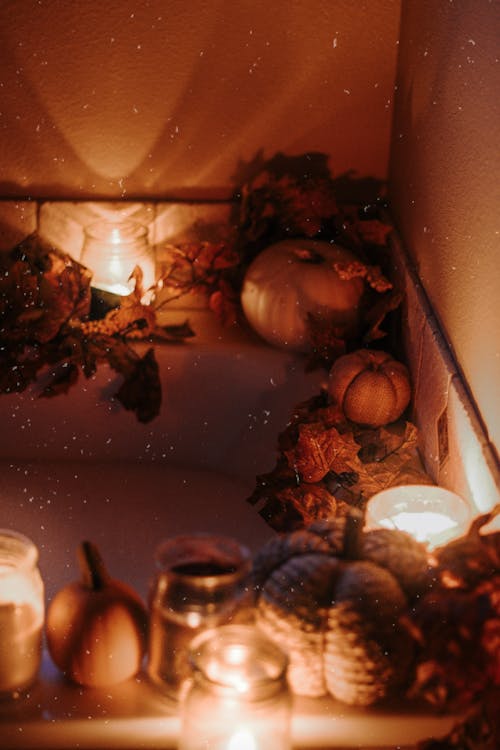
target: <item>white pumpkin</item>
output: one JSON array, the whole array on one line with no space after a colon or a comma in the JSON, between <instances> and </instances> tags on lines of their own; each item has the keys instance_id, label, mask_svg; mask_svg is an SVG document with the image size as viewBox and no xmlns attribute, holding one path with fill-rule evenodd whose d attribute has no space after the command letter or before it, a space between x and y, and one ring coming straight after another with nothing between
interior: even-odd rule
<instances>
[{"instance_id":1,"label":"white pumpkin","mask_svg":"<svg viewBox=\"0 0 500 750\"><path fill-rule=\"evenodd\" d=\"M335 263L357 260L354 254L341 246L318 240L294 239L281 241L266 248L251 263L245 275L241 296L242 307L249 324L260 336L273 345L296 351L303 351L308 349L307 320L309 314L319 317L338 329L342 336L352 335L358 326L360 302L365 283L359 278L341 280L334 267Z\"/></svg>"}]
</instances>

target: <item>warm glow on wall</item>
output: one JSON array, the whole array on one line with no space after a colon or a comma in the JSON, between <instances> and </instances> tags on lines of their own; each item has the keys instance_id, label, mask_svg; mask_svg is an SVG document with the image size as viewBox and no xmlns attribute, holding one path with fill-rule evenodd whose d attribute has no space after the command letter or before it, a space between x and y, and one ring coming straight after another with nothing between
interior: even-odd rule
<instances>
[{"instance_id":1,"label":"warm glow on wall","mask_svg":"<svg viewBox=\"0 0 500 750\"><path fill-rule=\"evenodd\" d=\"M400 3L379 1L367 5L329 0L299 0L292 5L284 0L269 4L237 3L221 5L220 0L191 4L179 0L142 2L111 0L105 4L92 0L81 4L51 0L24 0L22 12L16 13L12 1L0 5L0 33L2 65L2 127L0 131L1 174L9 195L92 197L164 196L206 198L230 196L239 180L238 171L258 154L320 152L332 155L332 166L337 175L352 169L361 176L385 179L387 170Z\"/></svg>"}]
</instances>

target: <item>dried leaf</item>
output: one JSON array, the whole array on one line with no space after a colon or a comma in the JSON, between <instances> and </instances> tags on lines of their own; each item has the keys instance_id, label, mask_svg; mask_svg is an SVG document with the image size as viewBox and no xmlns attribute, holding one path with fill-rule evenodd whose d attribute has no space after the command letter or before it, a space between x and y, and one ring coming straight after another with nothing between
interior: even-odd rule
<instances>
[{"instance_id":1,"label":"dried leaf","mask_svg":"<svg viewBox=\"0 0 500 750\"><path fill-rule=\"evenodd\" d=\"M333 180L327 176L313 178L308 175L280 171L275 173L264 169L251 181L243 185L241 192L240 224L245 236L252 243L266 235L271 236L280 235L314 237L338 214L338 210Z\"/></svg>"},{"instance_id":2,"label":"dried leaf","mask_svg":"<svg viewBox=\"0 0 500 750\"><path fill-rule=\"evenodd\" d=\"M416 428L411 422L406 422L404 435L398 449L387 455L384 460L365 463L361 461L356 466L358 477L356 488L366 500L378 492L389 487L404 484L414 483L418 475L418 483L432 483L431 479L421 470L416 467L418 433Z\"/></svg>"},{"instance_id":3,"label":"dried leaf","mask_svg":"<svg viewBox=\"0 0 500 750\"><path fill-rule=\"evenodd\" d=\"M75 384L78 379L79 372L78 367L74 362L66 361L59 364L50 374L50 382L45 386L39 396L47 398L67 393L71 386Z\"/></svg>"},{"instance_id":4,"label":"dried leaf","mask_svg":"<svg viewBox=\"0 0 500 750\"><path fill-rule=\"evenodd\" d=\"M294 448L284 452L291 468L295 470L302 480L309 482L317 482L324 478L328 472L333 471L338 474L351 471L353 466L360 463L357 454L359 447L350 433L340 434L335 427L325 429L322 424L314 423L299 425L299 437Z\"/></svg>"},{"instance_id":5,"label":"dried leaf","mask_svg":"<svg viewBox=\"0 0 500 750\"><path fill-rule=\"evenodd\" d=\"M228 326L236 324L239 317L239 295L232 285L221 279L216 290L209 296L209 307L215 314L218 319L223 325Z\"/></svg>"},{"instance_id":6,"label":"dried leaf","mask_svg":"<svg viewBox=\"0 0 500 750\"><path fill-rule=\"evenodd\" d=\"M167 294L166 298L157 309L163 306L170 301L192 292L205 294L209 296L220 288L223 279L228 285L233 274L241 262L241 256L231 244L223 243L198 242L177 246L169 246L165 249L170 255L170 260L165 271L160 279L159 284Z\"/></svg>"},{"instance_id":7,"label":"dried leaf","mask_svg":"<svg viewBox=\"0 0 500 750\"><path fill-rule=\"evenodd\" d=\"M124 381L117 393L116 397L126 409L134 412L140 422L147 423L159 414L162 396L158 365L155 358L154 349L150 348L144 356L135 360L131 369L127 373Z\"/></svg>"},{"instance_id":8,"label":"dried leaf","mask_svg":"<svg viewBox=\"0 0 500 750\"><path fill-rule=\"evenodd\" d=\"M498 709L500 702L500 690L491 690L486 694L470 709L465 712L465 716L458 721L447 736L441 738L424 740L418 744L418 750L497 750L500 746L500 713Z\"/></svg>"},{"instance_id":9,"label":"dried leaf","mask_svg":"<svg viewBox=\"0 0 500 750\"><path fill-rule=\"evenodd\" d=\"M346 351L346 341L342 338L340 329L333 327L330 322L321 317L312 314L308 314L307 321L307 326L308 338L310 342L310 350L308 354L306 365L306 371L310 371L321 367L328 369L332 366L333 362Z\"/></svg>"},{"instance_id":10,"label":"dried leaf","mask_svg":"<svg viewBox=\"0 0 500 750\"><path fill-rule=\"evenodd\" d=\"M375 301L365 312L365 323L367 329L363 337L363 342L368 343L377 340L386 336L386 333L380 327L389 313L397 309L400 305L404 295L399 291L393 290L386 293Z\"/></svg>"},{"instance_id":11,"label":"dried leaf","mask_svg":"<svg viewBox=\"0 0 500 750\"><path fill-rule=\"evenodd\" d=\"M392 454L397 452L400 460L405 462L413 457L417 439L417 430L412 423L397 422L392 424L376 428L362 427L355 428L355 438L361 447L359 454L360 459L365 463L377 462L382 461Z\"/></svg>"},{"instance_id":12,"label":"dried leaf","mask_svg":"<svg viewBox=\"0 0 500 750\"><path fill-rule=\"evenodd\" d=\"M349 262L337 262L333 264L335 269L341 280L346 281L359 277L365 279L372 288L376 291L382 293L392 289L392 284L383 274L379 266L365 264L360 261L351 261Z\"/></svg>"},{"instance_id":13,"label":"dried leaf","mask_svg":"<svg viewBox=\"0 0 500 750\"><path fill-rule=\"evenodd\" d=\"M91 273L68 255L58 250L40 238L36 233L26 238L8 253L0 254L0 340L10 344L20 342L24 344L32 342L44 343L53 339L71 318L86 315L90 308L90 285Z\"/></svg>"},{"instance_id":14,"label":"dried leaf","mask_svg":"<svg viewBox=\"0 0 500 750\"><path fill-rule=\"evenodd\" d=\"M103 321L103 326L105 330L107 328L110 333L137 338L146 338L150 336L154 333L156 326L156 312L151 306L141 304L133 294L124 299L119 307L108 312Z\"/></svg>"},{"instance_id":15,"label":"dried leaf","mask_svg":"<svg viewBox=\"0 0 500 750\"><path fill-rule=\"evenodd\" d=\"M487 580L496 574L500 574L500 532L481 535L480 530L487 524L500 512L500 505L496 505L491 511L476 518L467 533L460 538L453 540L446 545L435 550L434 556L436 563L435 572L445 586L465 588L474 588L482 581ZM499 593L499 616L500 614L500 591Z\"/></svg>"},{"instance_id":16,"label":"dried leaf","mask_svg":"<svg viewBox=\"0 0 500 750\"><path fill-rule=\"evenodd\" d=\"M412 623L419 633L420 649L415 681L409 692L410 698L423 697L428 701L440 707L459 708L469 705L489 690L500 687L500 651L498 639L498 626L500 622L500 575L483 581L473 590L451 589L436 585L431 592L415 602L411 612Z\"/></svg>"},{"instance_id":17,"label":"dried leaf","mask_svg":"<svg viewBox=\"0 0 500 750\"><path fill-rule=\"evenodd\" d=\"M300 516L305 526L315 521L335 517L337 509L337 503L334 497L329 493L327 489L321 486L304 482L298 486L294 487L289 487L276 491L277 498L287 505L290 504Z\"/></svg>"}]
</instances>

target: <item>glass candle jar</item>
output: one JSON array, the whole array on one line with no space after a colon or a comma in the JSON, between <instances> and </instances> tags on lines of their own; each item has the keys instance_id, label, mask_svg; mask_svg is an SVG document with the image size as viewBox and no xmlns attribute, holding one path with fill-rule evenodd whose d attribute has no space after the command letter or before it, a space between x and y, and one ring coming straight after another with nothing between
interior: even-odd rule
<instances>
[{"instance_id":1,"label":"glass candle jar","mask_svg":"<svg viewBox=\"0 0 500 750\"><path fill-rule=\"evenodd\" d=\"M0 530L0 697L11 696L28 687L35 681L40 666L42 635L44 616L44 591L43 584L38 568L38 551L35 545L24 535L8 530Z\"/></svg>"},{"instance_id":2,"label":"glass candle jar","mask_svg":"<svg viewBox=\"0 0 500 750\"><path fill-rule=\"evenodd\" d=\"M134 289L134 282L129 279L136 265L140 267L143 275L143 287L145 291L155 283L155 259L153 250L148 241L148 231L146 227L136 222L130 221L115 222L101 220L86 226L81 258L81 263L93 272L92 286L99 290L121 296L127 295Z\"/></svg>"},{"instance_id":3,"label":"glass candle jar","mask_svg":"<svg viewBox=\"0 0 500 750\"><path fill-rule=\"evenodd\" d=\"M446 544L450 541L465 534L471 519L471 509L462 497L444 488L433 485L404 485L388 488L374 495L367 504L366 513L366 529L381 528L399 529L408 533L418 541L425 543L431 549Z\"/></svg>"},{"instance_id":4,"label":"glass candle jar","mask_svg":"<svg viewBox=\"0 0 500 750\"><path fill-rule=\"evenodd\" d=\"M248 621L252 616L252 595L249 586L251 559L248 549L231 538L202 534L175 536L161 545L156 554L158 572L152 588L150 599L150 621L148 673L153 682L169 697L178 699L183 685L190 674L188 655L189 644L195 635L207 629L228 623Z\"/></svg>"},{"instance_id":5,"label":"glass candle jar","mask_svg":"<svg viewBox=\"0 0 500 750\"><path fill-rule=\"evenodd\" d=\"M190 654L193 676L182 706L180 750L288 750L290 746L290 699L286 681L287 659L283 652L254 626L244 625L230 625L207 631L196 637L191 644Z\"/></svg>"}]
</instances>

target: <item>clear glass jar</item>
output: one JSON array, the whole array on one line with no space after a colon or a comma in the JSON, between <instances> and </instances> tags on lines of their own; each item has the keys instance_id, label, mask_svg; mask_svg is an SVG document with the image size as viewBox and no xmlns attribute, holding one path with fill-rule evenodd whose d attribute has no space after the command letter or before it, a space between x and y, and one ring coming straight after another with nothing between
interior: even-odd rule
<instances>
[{"instance_id":1,"label":"clear glass jar","mask_svg":"<svg viewBox=\"0 0 500 750\"><path fill-rule=\"evenodd\" d=\"M254 626L245 625L220 627L202 634L191 643L190 654L193 676L182 705L180 750L289 750L291 702L286 680L287 656Z\"/></svg>"},{"instance_id":2,"label":"clear glass jar","mask_svg":"<svg viewBox=\"0 0 500 750\"><path fill-rule=\"evenodd\" d=\"M80 262L92 271L92 286L97 289L120 296L128 295L134 289L134 282L129 279L135 267L139 265L143 274L143 287L145 291L155 283L155 259L153 248L149 245L147 227L134 221L126 220L119 222L101 220L91 224L85 228L83 245Z\"/></svg>"},{"instance_id":3,"label":"clear glass jar","mask_svg":"<svg viewBox=\"0 0 500 750\"><path fill-rule=\"evenodd\" d=\"M32 541L23 535L10 530L0 530L0 697L9 697L28 687L35 681L40 667L43 623L44 619L44 589L38 566L38 550Z\"/></svg>"},{"instance_id":4,"label":"clear glass jar","mask_svg":"<svg viewBox=\"0 0 500 750\"><path fill-rule=\"evenodd\" d=\"M195 534L174 537L163 543L157 550L156 559L158 573L152 587L150 599L150 621L148 666L147 670L150 678L165 694L174 699L178 699L183 685L190 674L188 651L191 640L199 633L207 629L233 622L248 622L253 616L252 608L253 602L249 579L251 564L251 557L248 549L233 539L206 534Z\"/></svg>"}]
</instances>

